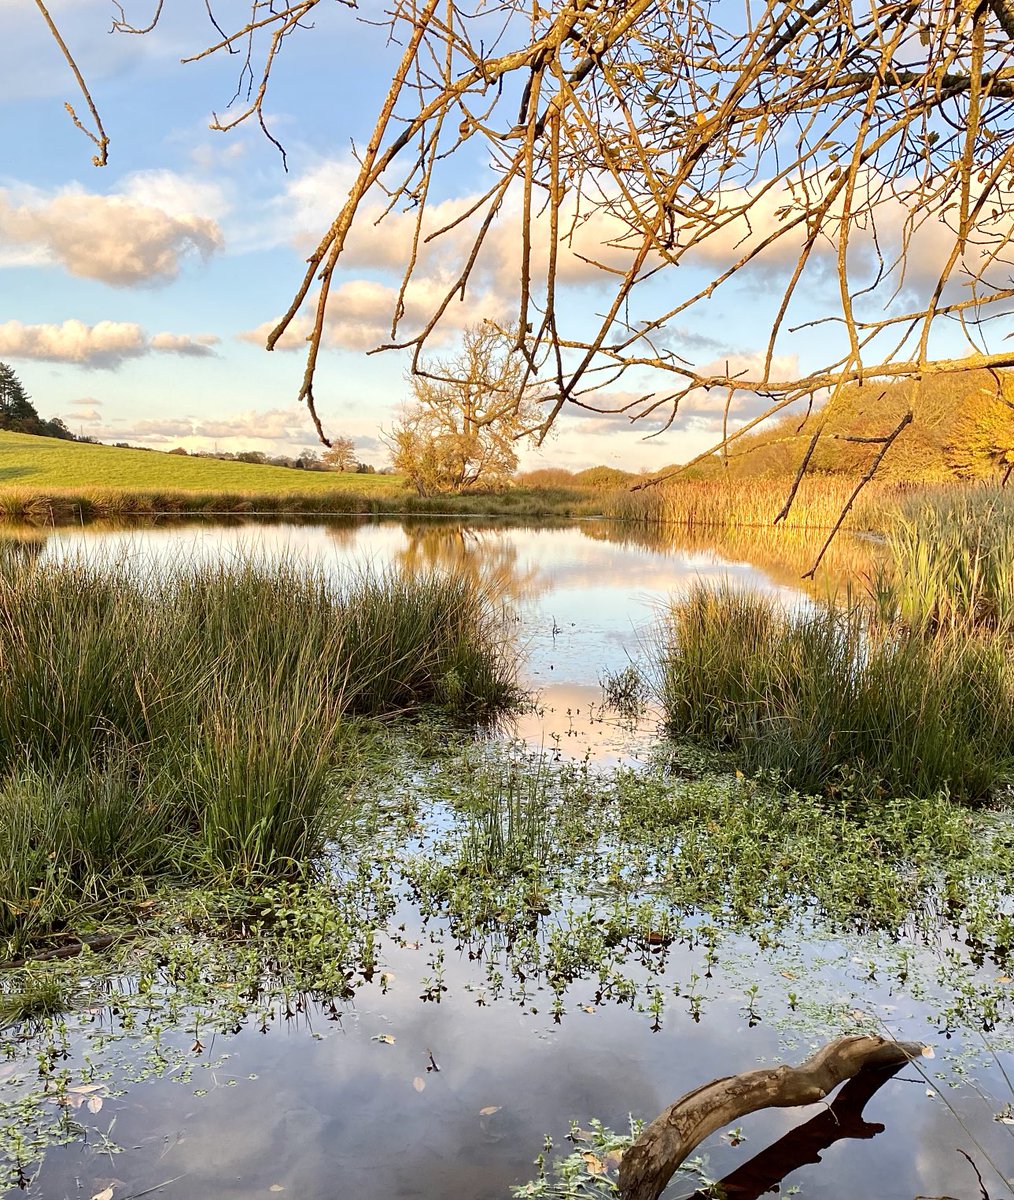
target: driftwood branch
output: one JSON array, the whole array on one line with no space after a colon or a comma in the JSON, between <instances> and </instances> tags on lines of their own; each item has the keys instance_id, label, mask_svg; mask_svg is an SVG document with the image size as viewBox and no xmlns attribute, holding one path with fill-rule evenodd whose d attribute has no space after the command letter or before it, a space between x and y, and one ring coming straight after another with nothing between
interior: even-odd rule
<instances>
[{"instance_id":1,"label":"driftwood branch","mask_svg":"<svg viewBox=\"0 0 1014 1200\"><path fill-rule=\"evenodd\" d=\"M924 1048L918 1043L890 1041L879 1037L855 1036L839 1038L820 1049L800 1065L759 1069L713 1081L684 1095L652 1122L623 1156L619 1174L619 1190L622 1200L658 1200L669 1180L688 1155L710 1134L748 1114L768 1107L792 1107L812 1104L824 1099L840 1084L868 1068L897 1066L920 1056Z\"/></svg>"},{"instance_id":2,"label":"driftwood branch","mask_svg":"<svg viewBox=\"0 0 1014 1200\"><path fill-rule=\"evenodd\" d=\"M884 1124L867 1122L862 1112L874 1094L903 1067L903 1061L882 1066L865 1067L839 1091L832 1103L810 1120L792 1130L721 1179L712 1187L695 1193L689 1200L712 1200L716 1194L727 1200L758 1200L769 1193L778 1191L778 1184L788 1175L806 1165L821 1162L821 1153L837 1142L846 1139L869 1140L885 1130Z\"/></svg>"}]
</instances>

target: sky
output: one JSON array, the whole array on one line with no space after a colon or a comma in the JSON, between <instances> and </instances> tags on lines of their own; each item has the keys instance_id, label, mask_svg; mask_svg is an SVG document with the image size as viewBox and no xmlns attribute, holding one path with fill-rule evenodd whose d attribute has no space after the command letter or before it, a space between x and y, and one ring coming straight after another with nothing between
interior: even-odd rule
<instances>
[{"instance_id":1,"label":"sky","mask_svg":"<svg viewBox=\"0 0 1014 1200\"><path fill-rule=\"evenodd\" d=\"M109 32L112 8L107 0L54 0L50 7L92 89L111 139L108 167L92 166L93 147L67 117L65 101L82 107L66 64L34 6L24 0L0 0L0 24L6 39L5 71L0 90L0 359L14 366L43 417L60 416L76 434L161 448L253 450L291 455L316 444L311 422L296 400L303 371L303 344L294 336L273 353L264 351L264 336L291 301L307 257L343 200L355 166L352 146L365 144L390 73L393 53L380 30L336 3L316 10L315 25L288 40L273 74L268 112L272 131L285 144L288 171L275 148L251 122L225 134L208 129L214 111L224 116L236 86L237 62L223 55L185 66L179 60L215 40L201 4L170 1L158 27L144 38ZM403 353L366 354L385 338L390 300L405 253L410 217L397 215L380 232L363 231L335 279L326 343L316 386L318 409L328 434L352 437L361 458L380 467L388 460L379 435L411 396ZM558 465L574 469L602 463L637 471L686 460L715 442L723 396L691 397L671 430L652 439L657 425L565 411L543 451L524 450L523 466ZM764 279L753 278L696 314L677 330L682 352L697 363L754 362L763 342ZM451 332L485 316L507 320L516 289L517 224L508 207L493 242L493 256L451 323ZM466 158L455 166L442 206L455 212L479 186L482 165ZM565 304L590 318L604 295L572 259ZM408 300L409 316L420 311L449 268L436 257L425 262ZM131 19L144 24L151 8L130 1L125 7ZM650 386L635 376L622 384L631 398ZM795 370L799 357L788 354L785 371Z\"/></svg>"}]
</instances>

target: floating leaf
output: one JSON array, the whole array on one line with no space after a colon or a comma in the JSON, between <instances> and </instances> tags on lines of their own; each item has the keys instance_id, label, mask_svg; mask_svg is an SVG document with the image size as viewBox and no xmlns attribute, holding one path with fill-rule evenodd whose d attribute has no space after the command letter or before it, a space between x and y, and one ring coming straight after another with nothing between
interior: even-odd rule
<instances>
[{"instance_id":1,"label":"floating leaf","mask_svg":"<svg viewBox=\"0 0 1014 1200\"><path fill-rule=\"evenodd\" d=\"M935 1052L932 1046L924 1045L921 1050L921 1055L926 1058L930 1059L935 1058Z\"/></svg>"},{"instance_id":2,"label":"floating leaf","mask_svg":"<svg viewBox=\"0 0 1014 1200\"><path fill-rule=\"evenodd\" d=\"M422 1092L425 1088L426 1085L424 1077L416 1076L413 1080L413 1087L418 1092Z\"/></svg>"},{"instance_id":3,"label":"floating leaf","mask_svg":"<svg viewBox=\"0 0 1014 1200\"><path fill-rule=\"evenodd\" d=\"M605 1174L606 1169L601 1159L594 1153L590 1151L584 1151L582 1155L589 1173L595 1175Z\"/></svg>"},{"instance_id":4,"label":"floating leaf","mask_svg":"<svg viewBox=\"0 0 1014 1200\"><path fill-rule=\"evenodd\" d=\"M285 1191L284 1186L279 1184L275 1184L270 1186L269 1191L273 1193L279 1193Z\"/></svg>"},{"instance_id":5,"label":"floating leaf","mask_svg":"<svg viewBox=\"0 0 1014 1200\"><path fill-rule=\"evenodd\" d=\"M502 1106L488 1106L481 1109L479 1115L484 1116L490 1116L500 1111Z\"/></svg>"},{"instance_id":6,"label":"floating leaf","mask_svg":"<svg viewBox=\"0 0 1014 1200\"><path fill-rule=\"evenodd\" d=\"M100 1096L94 1095L87 1100L87 1105L88 1111L94 1114L99 1112L103 1105L103 1101Z\"/></svg>"},{"instance_id":7,"label":"floating leaf","mask_svg":"<svg viewBox=\"0 0 1014 1200\"><path fill-rule=\"evenodd\" d=\"M595 1006L590 1004L579 1006L587 1013L594 1013L597 1011Z\"/></svg>"},{"instance_id":8,"label":"floating leaf","mask_svg":"<svg viewBox=\"0 0 1014 1200\"><path fill-rule=\"evenodd\" d=\"M390 1034L378 1034L372 1036L371 1040L373 1041L382 1043L388 1045L395 1045L396 1037Z\"/></svg>"},{"instance_id":9,"label":"floating leaf","mask_svg":"<svg viewBox=\"0 0 1014 1200\"><path fill-rule=\"evenodd\" d=\"M95 1194L91 1198L91 1200L112 1200L114 1192L113 1186L111 1184L101 1191Z\"/></svg>"}]
</instances>

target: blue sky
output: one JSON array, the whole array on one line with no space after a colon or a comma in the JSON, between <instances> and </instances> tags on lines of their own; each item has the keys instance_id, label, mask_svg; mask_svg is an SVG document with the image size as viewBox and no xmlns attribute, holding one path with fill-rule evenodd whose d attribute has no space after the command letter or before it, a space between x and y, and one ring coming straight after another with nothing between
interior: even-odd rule
<instances>
[{"instance_id":1,"label":"blue sky","mask_svg":"<svg viewBox=\"0 0 1014 1200\"><path fill-rule=\"evenodd\" d=\"M263 333L286 308L303 270L303 261L342 202L352 171L351 143L364 144L392 66L382 32L336 4L316 10L315 27L289 39L273 75L269 107L271 129L286 145L289 170L253 123L222 135L207 128L213 109L223 114L236 80L236 62L223 56L183 67L178 60L214 39L201 5L168 5L157 31L143 38L108 33L112 9L107 0L54 0L51 8L88 79L112 140L108 167L91 166L92 148L63 111L64 100L79 104L69 72L33 5L21 0L0 0L0 23L7 40L0 106L5 148L0 165L0 358L14 365L43 416L61 416L76 432L159 447L250 449L291 453L315 443L310 421L295 401L304 362L299 348L266 353ZM403 249L408 218L353 245L335 282L328 339L315 390L326 431L353 437L362 458L382 466L386 457L377 435L410 396L404 355L365 353L385 337L385 315ZM651 441L623 418L564 414L543 453L525 452L525 466L549 462L575 468L602 462L637 470L685 460L714 442L723 397L692 398L671 432ZM685 356L698 363L753 360L765 341L764 319L776 295L760 274L731 287L678 329ZM487 316L508 318L517 281L510 259L519 233L507 210L493 245L493 256L450 328ZM478 188L482 163L463 159L444 181L448 212ZM601 298L593 281L576 269L569 274L568 310L592 314ZM445 267L435 256L409 298L409 316L419 310ZM825 335L818 330L785 351L786 370L795 368ZM651 388L654 381L632 377L621 385L630 396ZM130 3L127 14L143 24L149 10ZM672 282L661 281L654 298L662 298Z\"/></svg>"}]
</instances>

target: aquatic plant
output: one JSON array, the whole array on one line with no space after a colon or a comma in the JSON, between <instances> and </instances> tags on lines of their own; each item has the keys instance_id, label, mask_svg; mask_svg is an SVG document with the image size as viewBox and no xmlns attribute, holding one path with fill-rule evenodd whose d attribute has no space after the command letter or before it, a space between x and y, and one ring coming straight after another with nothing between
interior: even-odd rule
<instances>
[{"instance_id":1,"label":"aquatic plant","mask_svg":"<svg viewBox=\"0 0 1014 1200\"><path fill-rule=\"evenodd\" d=\"M1002 642L951 635L928 639L912 629L878 626L858 605L824 605L788 613L771 598L732 589L699 587L671 606L660 633L658 690L670 735L730 752L742 771L778 773L791 788L830 795L841 793L867 798L892 794L929 795L945 787L956 800L984 799L1014 758L1014 670Z\"/></svg>"},{"instance_id":2,"label":"aquatic plant","mask_svg":"<svg viewBox=\"0 0 1014 1200\"><path fill-rule=\"evenodd\" d=\"M890 522L886 539L890 568L891 598L899 618L920 631L952 630L966 633L986 629L1009 634L1014 628L1014 496L994 485L962 488L944 488L928 491L900 506L896 517Z\"/></svg>"},{"instance_id":3,"label":"aquatic plant","mask_svg":"<svg viewBox=\"0 0 1014 1200\"><path fill-rule=\"evenodd\" d=\"M209 868L225 874L291 873L320 853L328 834L351 812L347 797L356 772L359 721L436 705L457 720L475 723L517 700L513 653L498 606L474 582L442 575L384 573L331 580L321 569L291 562L264 567L245 560L215 565L175 563L161 574L119 562L83 561L35 565L5 561L0 567L0 780L7 802L0 807L0 931L13 955L31 939L72 919L74 907L109 899L130 876L145 879Z\"/></svg>"}]
</instances>

